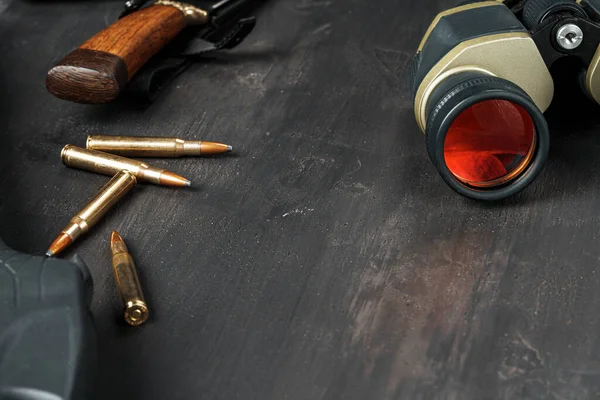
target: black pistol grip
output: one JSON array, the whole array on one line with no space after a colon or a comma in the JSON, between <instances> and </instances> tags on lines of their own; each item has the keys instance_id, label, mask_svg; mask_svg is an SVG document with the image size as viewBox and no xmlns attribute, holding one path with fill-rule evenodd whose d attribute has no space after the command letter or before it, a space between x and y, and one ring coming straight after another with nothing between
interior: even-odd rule
<instances>
[{"instance_id":1,"label":"black pistol grip","mask_svg":"<svg viewBox=\"0 0 600 400\"><path fill-rule=\"evenodd\" d=\"M80 259L75 262L27 255L11 250L0 239L0 399L23 400L43 400L92 399L92 385L96 362L96 339L88 302L91 292L90 280L84 264Z\"/></svg>"}]
</instances>

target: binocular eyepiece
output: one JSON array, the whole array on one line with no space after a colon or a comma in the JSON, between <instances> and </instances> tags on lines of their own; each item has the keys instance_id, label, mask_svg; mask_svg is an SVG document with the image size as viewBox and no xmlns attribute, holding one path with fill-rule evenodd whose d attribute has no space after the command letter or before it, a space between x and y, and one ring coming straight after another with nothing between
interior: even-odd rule
<instances>
[{"instance_id":1,"label":"binocular eyepiece","mask_svg":"<svg viewBox=\"0 0 600 400\"><path fill-rule=\"evenodd\" d=\"M550 68L556 61L565 57L577 57L585 69L581 87L591 99L600 103L600 0L507 0L501 1L468 1L437 15L423 38L413 61L410 75L416 122L425 134L428 154L445 182L459 194L479 200L498 200L519 192L532 182L540 172L548 155L549 145L548 126L543 115L553 99L554 86Z\"/></svg>"}]
</instances>

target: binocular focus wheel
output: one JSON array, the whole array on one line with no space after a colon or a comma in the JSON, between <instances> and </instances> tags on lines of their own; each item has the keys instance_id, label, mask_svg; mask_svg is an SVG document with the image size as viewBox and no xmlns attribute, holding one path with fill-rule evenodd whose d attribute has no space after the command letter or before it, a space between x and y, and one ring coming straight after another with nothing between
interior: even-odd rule
<instances>
[{"instance_id":1,"label":"binocular focus wheel","mask_svg":"<svg viewBox=\"0 0 600 400\"><path fill-rule=\"evenodd\" d=\"M459 73L449 77L434 90L429 100L427 109L426 140L428 153L441 176L452 189L464 196L482 200L498 200L512 195L522 190L533 181L540 171L547 156L549 145L548 127L542 113L527 94L515 84L500 78L473 71Z\"/></svg>"},{"instance_id":2,"label":"binocular focus wheel","mask_svg":"<svg viewBox=\"0 0 600 400\"><path fill-rule=\"evenodd\" d=\"M587 16L582 7L573 0L528 0L525 5L523 10L522 21L526 28L530 30L544 21L549 16L560 11L569 12L575 16L585 17Z\"/></svg>"}]
</instances>

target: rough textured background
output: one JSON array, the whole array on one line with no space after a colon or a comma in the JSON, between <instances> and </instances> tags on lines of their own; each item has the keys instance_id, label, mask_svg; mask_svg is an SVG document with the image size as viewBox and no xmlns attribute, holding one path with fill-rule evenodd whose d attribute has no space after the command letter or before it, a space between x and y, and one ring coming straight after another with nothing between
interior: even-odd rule
<instances>
[{"instance_id":1,"label":"rough textured background","mask_svg":"<svg viewBox=\"0 0 600 400\"><path fill-rule=\"evenodd\" d=\"M600 169L597 108L573 102L551 110L553 139L549 163L538 181L521 195L500 204L486 205L462 199L445 186L427 157L423 137L416 128L404 78L410 57L434 15L454 2L427 0L273 0L262 9L257 29L231 56L193 66L152 106L145 109L122 101L106 106L74 105L51 97L44 89L45 72L67 53L116 18L121 2L12 2L0 16L0 235L15 249L40 254L67 221L108 179L62 166L58 152L65 143L83 145L89 133L164 135L224 141L236 147L232 157L152 161L192 179L196 187L182 191L142 184L66 256L79 252L90 266L96 286L93 308L100 339L98 398L125 399L475 399L592 399L600 397L600 286L598 232ZM117 228L131 247L152 312L152 321L137 330L117 324L120 310L108 253L109 231Z\"/></svg>"}]
</instances>

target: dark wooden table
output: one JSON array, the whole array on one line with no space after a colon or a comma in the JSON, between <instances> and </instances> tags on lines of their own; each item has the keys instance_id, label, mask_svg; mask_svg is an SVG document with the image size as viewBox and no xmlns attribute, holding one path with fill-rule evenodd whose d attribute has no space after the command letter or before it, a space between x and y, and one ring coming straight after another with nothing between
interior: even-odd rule
<instances>
[{"instance_id":1,"label":"dark wooden table","mask_svg":"<svg viewBox=\"0 0 600 400\"><path fill-rule=\"evenodd\" d=\"M194 180L194 188L183 190L141 185L65 257L79 252L90 267L96 285L92 307L99 336L98 399L312 399L597 399L600 395L600 271L599 221L600 209L600 138L597 107L553 108L564 120L552 122L552 146L549 163L541 177L521 195L495 205L472 202L449 191L427 158L423 138L414 121L405 77L410 57L433 16L454 1L273 0L261 10L257 30L231 56L193 66L176 80L156 103L146 109L126 102L103 106L77 105L55 99L44 90L45 74L59 59L116 18L121 2L0 1L0 235L15 249L40 255L67 221L108 179L64 167L59 160L60 149L67 143L83 145L87 134L165 135L223 141L235 145L236 153L230 157L152 161ZM152 313L149 323L135 330L118 324L120 309L108 252L109 232L115 228L125 237L137 262Z\"/></svg>"}]
</instances>

